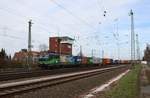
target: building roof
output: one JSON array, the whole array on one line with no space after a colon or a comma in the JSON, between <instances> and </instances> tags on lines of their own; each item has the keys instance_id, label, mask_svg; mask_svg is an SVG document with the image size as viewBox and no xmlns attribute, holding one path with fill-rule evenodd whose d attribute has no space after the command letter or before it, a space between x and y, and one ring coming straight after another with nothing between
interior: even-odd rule
<instances>
[{"instance_id":1,"label":"building roof","mask_svg":"<svg viewBox=\"0 0 150 98\"><path fill-rule=\"evenodd\" d=\"M66 36L61 36L63 37L49 37L52 38L59 38L63 40L70 40L74 41L74 39L70 37Z\"/></svg>"},{"instance_id":2,"label":"building roof","mask_svg":"<svg viewBox=\"0 0 150 98\"><path fill-rule=\"evenodd\" d=\"M67 36L64 36L59 38L63 39L74 40L74 39Z\"/></svg>"},{"instance_id":3,"label":"building roof","mask_svg":"<svg viewBox=\"0 0 150 98\"><path fill-rule=\"evenodd\" d=\"M20 52L16 52L13 58L13 59L17 58L21 58L19 59L24 58L28 56L28 52L22 51L18 51ZM32 56L38 56L40 53L36 51L31 51Z\"/></svg>"}]
</instances>

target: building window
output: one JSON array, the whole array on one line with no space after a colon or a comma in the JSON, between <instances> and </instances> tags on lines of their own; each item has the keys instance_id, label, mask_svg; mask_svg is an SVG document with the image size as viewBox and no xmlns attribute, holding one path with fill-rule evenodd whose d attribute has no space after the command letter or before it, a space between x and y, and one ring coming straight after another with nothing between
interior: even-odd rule
<instances>
[{"instance_id":1,"label":"building window","mask_svg":"<svg viewBox=\"0 0 150 98\"><path fill-rule=\"evenodd\" d=\"M71 48L70 44L69 46L68 44L68 48Z\"/></svg>"}]
</instances>

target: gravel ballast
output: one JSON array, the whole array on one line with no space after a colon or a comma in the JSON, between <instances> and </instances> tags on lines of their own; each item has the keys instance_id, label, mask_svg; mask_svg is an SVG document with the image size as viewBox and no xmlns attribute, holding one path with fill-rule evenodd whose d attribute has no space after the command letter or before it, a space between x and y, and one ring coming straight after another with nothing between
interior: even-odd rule
<instances>
[{"instance_id":1,"label":"gravel ballast","mask_svg":"<svg viewBox=\"0 0 150 98\"><path fill-rule=\"evenodd\" d=\"M121 69L116 69L112 71L104 73L94 76L82 79L77 80L70 82L66 83L53 86L40 89L28 92L10 97L8 98L81 98L81 95L85 95L84 94L89 92L92 89L98 86L99 86L110 79L118 75L127 69L125 68L119 68Z\"/></svg>"}]
</instances>

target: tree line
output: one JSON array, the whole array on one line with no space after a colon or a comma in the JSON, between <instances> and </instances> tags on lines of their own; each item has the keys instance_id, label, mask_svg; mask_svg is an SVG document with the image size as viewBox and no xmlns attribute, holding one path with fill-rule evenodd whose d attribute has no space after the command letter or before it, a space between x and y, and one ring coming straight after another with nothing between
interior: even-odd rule
<instances>
[{"instance_id":1,"label":"tree line","mask_svg":"<svg viewBox=\"0 0 150 98\"><path fill-rule=\"evenodd\" d=\"M21 62L13 61L11 57L11 55L8 55L3 47L0 51L0 68L16 68L23 67Z\"/></svg>"},{"instance_id":2,"label":"tree line","mask_svg":"<svg viewBox=\"0 0 150 98\"><path fill-rule=\"evenodd\" d=\"M149 64L150 60L150 45L147 45L146 50L145 48L143 60L147 61Z\"/></svg>"}]
</instances>

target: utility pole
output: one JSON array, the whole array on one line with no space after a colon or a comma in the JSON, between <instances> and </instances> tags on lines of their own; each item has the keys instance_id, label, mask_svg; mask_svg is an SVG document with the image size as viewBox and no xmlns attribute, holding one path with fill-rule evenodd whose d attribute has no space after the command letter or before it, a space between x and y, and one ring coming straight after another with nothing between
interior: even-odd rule
<instances>
[{"instance_id":1,"label":"utility pole","mask_svg":"<svg viewBox=\"0 0 150 98\"><path fill-rule=\"evenodd\" d=\"M82 46L80 44L80 56L82 57L83 56L82 53Z\"/></svg>"},{"instance_id":2,"label":"utility pole","mask_svg":"<svg viewBox=\"0 0 150 98\"><path fill-rule=\"evenodd\" d=\"M29 29L28 34L28 67L30 70L30 65L32 62L32 56L31 52L32 50L31 37L31 27L33 23L32 24L32 20L31 20L27 23L29 24L29 28L28 31Z\"/></svg>"},{"instance_id":3,"label":"utility pole","mask_svg":"<svg viewBox=\"0 0 150 98\"><path fill-rule=\"evenodd\" d=\"M118 52L118 60L120 60L120 46L119 39L117 44Z\"/></svg>"},{"instance_id":4,"label":"utility pole","mask_svg":"<svg viewBox=\"0 0 150 98\"><path fill-rule=\"evenodd\" d=\"M132 10L130 11L131 21L131 62L134 66L135 56L135 39L134 26L134 15Z\"/></svg>"},{"instance_id":5,"label":"utility pole","mask_svg":"<svg viewBox=\"0 0 150 98\"><path fill-rule=\"evenodd\" d=\"M116 30L117 28L116 34L116 38L118 42L117 41L118 53L118 60L120 60L120 47L119 40L120 42L119 38L118 27L118 19L116 20L117 22L117 26Z\"/></svg>"},{"instance_id":6,"label":"utility pole","mask_svg":"<svg viewBox=\"0 0 150 98\"><path fill-rule=\"evenodd\" d=\"M92 55L92 59L94 56L94 49L93 48L91 53Z\"/></svg>"},{"instance_id":7,"label":"utility pole","mask_svg":"<svg viewBox=\"0 0 150 98\"><path fill-rule=\"evenodd\" d=\"M139 41L138 34L136 34L136 40L137 52L137 60L140 60L140 52Z\"/></svg>"},{"instance_id":8,"label":"utility pole","mask_svg":"<svg viewBox=\"0 0 150 98\"><path fill-rule=\"evenodd\" d=\"M102 50L102 58L104 58L104 50Z\"/></svg>"}]
</instances>

